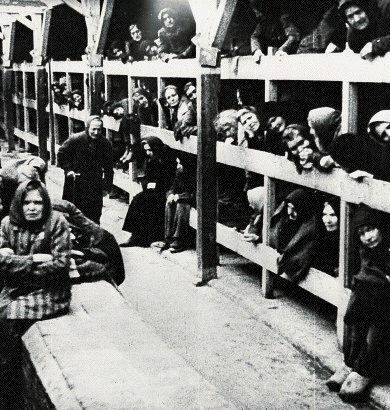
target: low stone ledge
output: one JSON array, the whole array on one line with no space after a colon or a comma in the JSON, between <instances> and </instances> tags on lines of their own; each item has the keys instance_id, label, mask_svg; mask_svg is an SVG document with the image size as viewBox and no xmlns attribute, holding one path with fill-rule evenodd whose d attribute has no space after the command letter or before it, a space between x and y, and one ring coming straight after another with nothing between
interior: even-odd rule
<instances>
[{"instance_id":1,"label":"low stone ledge","mask_svg":"<svg viewBox=\"0 0 390 410\"><path fill-rule=\"evenodd\" d=\"M71 310L67 316L35 323L23 337L24 349L24 370L29 378L28 409L85 410L177 409L231 409L236 408L216 391L215 387L206 380L163 342L158 337L142 320L136 311L129 306L120 294L109 284L104 281L73 286Z\"/></svg>"}]
</instances>

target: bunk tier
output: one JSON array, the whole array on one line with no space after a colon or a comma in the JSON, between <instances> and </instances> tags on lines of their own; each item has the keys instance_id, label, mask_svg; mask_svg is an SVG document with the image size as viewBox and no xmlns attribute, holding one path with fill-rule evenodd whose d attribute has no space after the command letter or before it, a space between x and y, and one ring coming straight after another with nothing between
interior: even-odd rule
<instances>
[{"instance_id":1,"label":"bunk tier","mask_svg":"<svg viewBox=\"0 0 390 410\"><path fill-rule=\"evenodd\" d=\"M250 56L221 60L221 79L259 79L271 83L282 80L334 81L349 85L355 82L389 82L390 56L379 58L372 62L363 61L358 55L346 53L328 55L294 55L283 58L271 57L264 57L260 65L253 62ZM267 153L228 145L217 142L217 161L223 163L262 174L268 177L268 185L283 180L338 196L346 204L364 202L376 209L390 212L390 205L386 199L387 195L373 195L378 192L390 192L390 184L379 180L366 180L359 182L352 179L342 169L335 169L328 175L315 170L304 172L300 175L296 172L295 165L285 158ZM189 60L179 60L170 65L160 61L135 63L130 66L117 61L105 61L104 72L108 75L124 75L142 77L196 77L193 66ZM307 278L298 285L339 308L341 316L351 292L344 286L348 281L344 276L346 269L344 262L340 260L340 276L336 278L312 268ZM263 267L267 271L276 273L276 261L278 254L274 249L264 244L255 244L244 241L241 233L217 223L217 242L240 254ZM174 140L172 131L142 125L142 136L152 132L173 148L196 154L197 144L195 135L181 143ZM353 120L352 108L356 102L350 100L349 87L343 87L348 91L343 93L343 129L350 129L349 121ZM119 122L107 117L104 125L117 131ZM196 210L191 211L191 225L196 229L197 219ZM268 83L266 99L275 99ZM341 249L340 259L345 258L345 250ZM342 241L348 240L345 233ZM341 231L347 231L345 225ZM347 225L346 218L341 217ZM121 182L121 187L127 186Z\"/></svg>"}]
</instances>

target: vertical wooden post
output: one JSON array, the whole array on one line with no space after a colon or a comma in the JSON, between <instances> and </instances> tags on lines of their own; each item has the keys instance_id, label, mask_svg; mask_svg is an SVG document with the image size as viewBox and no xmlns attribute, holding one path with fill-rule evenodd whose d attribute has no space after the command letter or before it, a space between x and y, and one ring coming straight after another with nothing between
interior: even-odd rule
<instances>
[{"instance_id":1,"label":"vertical wooden post","mask_svg":"<svg viewBox=\"0 0 390 410\"><path fill-rule=\"evenodd\" d=\"M35 73L35 81L36 103L37 127L38 145L38 149L39 155L44 161L48 161L47 133L46 114L46 103L47 87L46 72L43 66L37 66Z\"/></svg>"},{"instance_id":2,"label":"vertical wooden post","mask_svg":"<svg viewBox=\"0 0 390 410\"><path fill-rule=\"evenodd\" d=\"M91 101L90 112L91 115L100 115L102 107L102 97L101 99L102 86L104 79L103 73L102 69L97 69L97 67L91 67L89 78L90 97Z\"/></svg>"},{"instance_id":3,"label":"vertical wooden post","mask_svg":"<svg viewBox=\"0 0 390 410\"><path fill-rule=\"evenodd\" d=\"M22 100L24 115L24 132L29 134L30 130L30 114L29 110L26 105L27 93L27 78L25 63L24 63L20 66L22 66L22 71L23 91L23 95ZM24 142L24 147L27 152L30 152L30 144L25 137Z\"/></svg>"},{"instance_id":4,"label":"vertical wooden post","mask_svg":"<svg viewBox=\"0 0 390 410\"><path fill-rule=\"evenodd\" d=\"M160 103L158 103L158 124L160 128L166 128L167 126L166 119L163 110ZM164 79L160 77L158 77L157 82L158 80L157 86L157 88L158 98L160 98L164 96L162 94L166 84Z\"/></svg>"},{"instance_id":5,"label":"vertical wooden post","mask_svg":"<svg viewBox=\"0 0 390 410\"><path fill-rule=\"evenodd\" d=\"M4 106L4 119L5 133L5 137L8 142L8 151L10 152L15 150L14 129L13 107L13 103L12 96L14 90L12 90L12 80L13 72L12 68L3 68L3 74L2 78L3 84Z\"/></svg>"},{"instance_id":6,"label":"vertical wooden post","mask_svg":"<svg viewBox=\"0 0 390 410\"><path fill-rule=\"evenodd\" d=\"M262 228L263 244L265 245L269 245L269 241L270 223L272 214L275 209L276 195L276 184L274 180L268 176L264 176L264 183L265 193L263 213L263 230ZM262 293L264 297L268 298L272 298L274 295L273 291L274 289L274 274L268 270L264 266L262 269Z\"/></svg>"},{"instance_id":7,"label":"vertical wooden post","mask_svg":"<svg viewBox=\"0 0 390 410\"><path fill-rule=\"evenodd\" d=\"M349 287L353 270L354 262L354 254L353 231L351 224L351 206L343 200L340 201L340 236L339 277L338 277L340 289L340 298L337 313L337 334L340 345L343 345L347 332L343 322L348 300L348 292L344 289Z\"/></svg>"},{"instance_id":8,"label":"vertical wooden post","mask_svg":"<svg viewBox=\"0 0 390 410\"><path fill-rule=\"evenodd\" d=\"M270 221L276 205L276 181L269 177L264 176L264 183L265 193L263 215L263 229L262 233L263 239L263 244L269 245L269 241ZM274 274L265 268L263 266L262 271L262 293L265 298L272 298L274 295ZM275 81L265 80L265 101L277 101L277 84Z\"/></svg>"},{"instance_id":9,"label":"vertical wooden post","mask_svg":"<svg viewBox=\"0 0 390 410\"><path fill-rule=\"evenodd\" d=\"M343 81L342 86L342 119L341 132L344 133L350 132L351 133L356 133L357 131L358 100L358 95L357 84Z\"/></svg>"},{"instance_id":10,"label":"vertical wooden post","mask_svg":"<svg viewBox=\"0 0 390 410\"><path fill-rule=\"evenodd\" d=\"M220 76L205 68L201 68L201 73L197 79L197 92L198 110L197 114L198 128L198 137L197 152L198 156L197 175L197 210L198 214L197 227L197 249L198 271L202 278L198 285L206 284L209 280L217 278L217 265L218 259L216 233L217 209L218 200L217 191L216 135L212 125L214 119L218 112L218 95L220 88Z\"/></svg>"},{"instance_id":11,"label":"vertical wooden post","mask_svg":"<svg viewBox=\"0 0 390 410\"><path fill-rule=\"evenodd\" d=\"M51 60L48 60L47 69L48 82L47 89L48 96L49 116L49 128L50 150L50 161L52 165L56 165L56 136L58 137L58 133L56 134L55 129L55 119L53 105L53 91L50 85L53 83L52 74L51 64Z\"/></svg>"}]
</instances>

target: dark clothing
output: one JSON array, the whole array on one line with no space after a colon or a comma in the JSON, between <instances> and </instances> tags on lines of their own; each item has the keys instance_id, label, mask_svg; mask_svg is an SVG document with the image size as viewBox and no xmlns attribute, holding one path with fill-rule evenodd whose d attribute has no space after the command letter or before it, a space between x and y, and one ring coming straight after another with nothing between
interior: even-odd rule
<instances>
[{"instance_id":1,"label":"dark clothing","mask_svg":"<svg viewBox=\"0 0 390 410\"><path fill-rule=\"evenodd\" d=\"M129 40L125 42L125 53L124 60L132 62L133 61L140 61L144 60L144 54L140 48L141 42L141 41L135 42L137 41Z\"/></svg>"},{"instance_id":2,"label":"dark clothing","mask_svg":"<svg viewBox=\"0 0 390 410\"><path fill-rule=\"evenodd\" d=\"M162 60L168 54L176 54L178 59L190 58L194 58L196 49L194 44L192 43L191 38L193 37L193 33L186 27L182 25L176 24L173 28L169 28L162 27L158 32L158 37L160 41L160 45L158 49L159 56Z\"/></svg>"},{"instance_id":3,"label":"dark clothing","mask_svg":"<svg viewBox=\"0 0 390 410\"><path fill-rule=\"evenodd\" d=\"M293 18L287 7L279 2L272 2L272 4L264 2L263 8L264 8L257 19L257 25L251 37L251 49L253 54L256 50L260 50L265 54L267 54L267 47L274 47L289 54L295 53L297 49L301 35L299 30L295 23Z\"/></svg>"},{"instance_id":4,"label":"dark clothing","mask_svg":"<svg viewBox=\"0 0 390 410\"><path fill-rule=\"evenodd\" d=\"M79 274L81 279L77 280L77 283L88 281L104 279L119 286L125 280L125 272L123 258L118 244L115 238L112 234L84 216L80 210L75 205L68 201L64 200L53 200L52 205L54 210L62 213L70 224L71 230L75 237L72 243L72 248L84 252L84 257L74 257Z\"/></svg>"},{"instance_id":5,"label":"dark clothing","mask_svg":"<svg viewBox=\"0 0 390 410\"><path fill-rule=\"evenodd\" d=\"M97 223L99 223L103 204L103 188L110 192L113 181L113 153L111 144L106 138L102 137L95 139L90 138L86 131L70 137L66 140L59 149L57 157L58 166L64 169L65 175L65 180L63 195L63 199L68 200L76 205L83 213L87 217ZM79 175L75 179L66 175L69 171L73 171Z\"/></svg>"},{"instance_id":6,"label":"dark clothing","mask_svg":"<svg viewBox=\"0 0 390 410\"><path fill-rule=\"evenodd\" d=\"M378 245L371 249L361 244L359 251L361 264L359 271L354 277L354 284L353 289L343 321L352 328L345 350L345 360L347 364L360 374L367 377L372 377L379 355L390 335L390 255L388 239L388 216L381 212L375 211L362 204L354 215L353 223L356 229L363 226L373 226L379 229L382 235L382 240Z\"/></svg>"},{"instance_id":7,"label":"dark clothing","mask_svg":"<svg viewBox=\"0 0 390 410\"><path fill-rule=\"evenodd\" d=\"M333 232L327 232L320 236L317 242L316 247L315 256L313 259L313 267L334 277L338 277L339 256L340 232L338 230Z\"/></svg>"},{"instance_id":8,"label":"dark clothing","mask_svg":"<svg viewBox=\"0 0 390 410\"><path fill-rule=\"evenodd\" d=\"M167 197L171 194L179 196L177 202L166 203L165 214L165 242L168 243L174 240L184 242L189 240L189 220L191 207L196 206L196 188L197 182L196 178L197 164L197 157L191 154L181 153L180 156L180 162L183 169L178 169L173 183L167 195Z\"/></svg>"},{"instance_id":9,"label":"dark clothing","mask_svg":"<svg viewBox=\"0 0 390 410\"><path fill-rule=\"evenodd\" d=\"M147 159L144 164L144 176L141 182L144 190L135 196L129 206L122 229L132 233L133 241L140 246L148 246L153 242L159 240L164 237L164 221L166 197L168 191L172 185L176 173L177 165L176 156L173 151L169 146L165 145L156 137L150 137L143 140L147 141L154 153L157 153L157 157L153 159ZM147 189L147 183L156 183L155 188L151 189Z\"/></svg>"},{"instance_id":10,"label":"dark clothing","mask_svg":"<svg viewBox=\"0 0 390 410\"><path fill-rule=\"evenodd\" d=\"M301 41L298 48L297 53L324 53L327 47L337 33L343 33L345 24L338 11L337 4L333 4L324 14L321 20L311 33L305 36Z\"/></svg>"},{"instance_id":11,"label":"dark clothing","mask_svg":"<svg viewBox=\"0 0 390 410\"><path fill-rule=\"evenodd\" d=\"M340 50L344 48L346 42L348 42L350 48L356 53L360 52L365 45L370 42L372 43L372 54L375 56L383 56L386 52L390 50L390 17L388 14L388 10L383 1L379 3L379 8L377 3L371 0L341 0L339 6L339 10L345 20L345 11L348 6L355 5L361 7L368 15L370 22L365 30L357 30L348 25L346 31L336 33L332 42L339 46Z\"/></svg>"},{"instance_id":12,"label":"dark clothing","mask_svg":"<svg viewBox=\"0 0 390 410\"><path fill-rule=\"evenodd\" d=\"M335 161L348 172L359 170L365 171L372 174L377 178L386 181L390 181L390 147L385 145L380 145L366 135L357 135L348 133L337 136L328 148L330 154Z\"/></svg>"},{"instance_id":13,"label":"dark clothing","mask_svg":"<svg viewBox=\"0 0 390 410\"><path fill-rule=\"evenodd\" d=\"M305 278L312 263L315 252L315 245L320 225L316 211L315 197L308 191L301 189L297 189L288 195L274 213L271 219L270 232L270 245L276 249L281 255L278 259L278 274L286 273L295 283ZM290 220L287 211L287 204L292 202L298 214L297 220Z\"/></svg>"}]
</instances>

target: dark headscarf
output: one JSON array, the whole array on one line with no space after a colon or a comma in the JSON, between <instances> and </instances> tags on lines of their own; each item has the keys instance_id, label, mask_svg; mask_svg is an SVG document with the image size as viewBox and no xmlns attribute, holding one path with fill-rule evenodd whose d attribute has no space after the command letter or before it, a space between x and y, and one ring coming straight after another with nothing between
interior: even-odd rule
<instances>
[{"instance_id":1,"label":"dark headscarf","mask_svg":"<svg viewBox=\"0 0 390 410\"><path fill-rule=\"evenodd\" d=\"M340 219L340 199L336 196L328 196L330 197L326 197L324 201L324 206L325 208L325 204L329 204L331 206L335 213L338 218Z\"/></svg>"},{"instance_id":2,"label":"dark headscarf","mask_svg":"<svg viewBox=\"0 0 390 410\"><path fill-rule=\"evenodd\" d=\"M93 115L89 116L86 122L85 132L89 138L89 129L92 122L92 121L97 120L99 120L103 125L103 122L100 116L98 115Z\"/></svg>"},{"instance_id":3,"label":"dark headscarf","mask_svg":"<svg viewBox=\"0 0 390 410\"><path fill-rule=\"evenodd\" d=\"M135 94L137 94L142 95L148 99L149 103L151 103L151 97L149 92L143 88L136 88L133 92L132 94L133 98Z\"/></svg>"},{"instance_id":4,"label":"dark headscarf","mask_svg":"<svg viewBox=\"0 0 390 410\"><path fill-rule=\"evenodd\" d=\"M308 122L310 126L314 129L316 136L321 144L323 148L327 149L331 142L332 142L338 131L341 123L341 112L332 108L328 107L322 107L311 110L308 115ZM320 149L322 147L317 147Z\"/></svg>"},{"instance_id":5,"label":"dark headscarf","mask_svg":"<svg viewBox=\"0 0 390 410\"><path fill-rule=\"evenodd\" d=\"M347 22L349 28L347 41L350 48L356 53L360 52L363 47L369 42L386 33L381 33L382 25L379 19L379 9L375 5L373 1L367 0L341 0L339 6L339 12L341 13L341 17ZM363 30L357 30L350 27L346 19L345 10L351 6L356 6L365 11L369 19L369 25Z\"/></svg>"},{"instance_id":6,"label":"dark headscarf","mask_svg":"<svg viewBox=\"0 0 390 410\"><path fill-rule=\"evenodd\" d=\"M148 136L143 138L142 137L141 143L143 147L146 143L150 146L151 150L157 157L161 157L163 154L165 149L165 145L163 141L157 137L155 136Z\"/></svg>"},{"instance_id":7,"label":"dark headscarf","mask_svg":"<svg viewBox=\"0 0 390 410\"><path fill-rule=\"evenodd\" d=\"M387 229L388 231L388 223L389 219L386 213L376 210L371 208L365 204L361 203L358 208L353 218L353 226L356 232L359 227L364 226L371 226L376 227L380 230L383 235Z\"/></svg>"},{"instance_id":8,"label":"dark headscarf","mask_svg":"<svg viewBox=\"0 0 390 410\"><path fill-rule=\"evenodd\" d=\"M314 203L314 197L311 191L306 189L300 188L293 191L287 195L284 202L286 204L290 203L293 204L298 215L298 220L302 221L306 220L313 215L313 211L316 207L316 203Z\"/></svg>"},{"instance_id":9,"label":"dark headscarf","mask_svg":"<svg viewBox=\"0 0 390 410\"><path fill-rule=\"evenodd\" d=\"M22 182L18 187L16 191L10 207L9 215L11 223L28 229L33 230L40 228L48 219L51 214L52 210L50 198L46 188L39 180L34 180L30 181ZM37 190L40 192L43 202L43 211L42 218L38 221L26 221L23 210L23 203L28 191Z\"/></svg>"}]
</instances>

